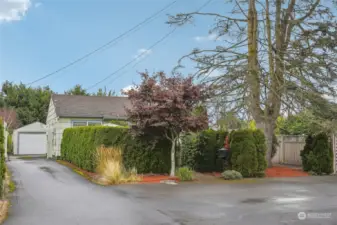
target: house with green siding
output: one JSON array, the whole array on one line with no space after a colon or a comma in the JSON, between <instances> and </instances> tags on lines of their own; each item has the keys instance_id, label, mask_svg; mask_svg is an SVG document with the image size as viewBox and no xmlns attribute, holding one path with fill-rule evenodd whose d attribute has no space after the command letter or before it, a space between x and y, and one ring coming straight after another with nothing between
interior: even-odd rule
<instances>
[{"instance_id":1,"label":"house with green siding","mask_svg":"<svg viewBox=\"0 0 337 225\"><path fill-rule=\"evenodd\" d=\"M47 157L49 158L59 156L61 146L62 136L64 129L72 127L101 125L108 126L117 126L117 123L113 123L110 121L125 121L127 118L125 108L130 106L130 102L127 97L111 96L90 96L68 95L64 95L52 94L49 105L46 123L47 129Z\"/></svg>"}]
</instances>

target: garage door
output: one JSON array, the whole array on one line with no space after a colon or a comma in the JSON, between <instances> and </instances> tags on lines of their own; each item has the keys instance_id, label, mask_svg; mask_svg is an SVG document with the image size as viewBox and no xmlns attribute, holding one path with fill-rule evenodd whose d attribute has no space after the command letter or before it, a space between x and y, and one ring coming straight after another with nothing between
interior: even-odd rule
<instances>
[{"instance_id":1,"label":"garage door","mask_svg":"<svg viewBox=\"0 0 337 225\"><path fill-rule=\"evenodd\" d=\"M18 150L18 154L22 155L29 154L46 154L47 152L47 147L46 142L47 144L47 138L46 133L19 133L18 143L19 141Z\"/></svg>"}]
</instances>

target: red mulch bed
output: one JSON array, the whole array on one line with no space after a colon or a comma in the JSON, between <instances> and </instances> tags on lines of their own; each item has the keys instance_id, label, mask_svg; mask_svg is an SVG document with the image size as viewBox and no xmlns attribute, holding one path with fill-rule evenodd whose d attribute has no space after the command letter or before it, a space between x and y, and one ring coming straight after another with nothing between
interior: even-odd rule
<instances>
[{"instance_id":1,"label":"red mulch bed","mask_svg":"<svg viewBox=\"0 0 337 225\"><path fill-rule=\"evenodd\" d=\"M176 177L172 177L165 175L142 175L141 178L142 176L142 181L138 182L141 183L160 183L162 181L166 180L170 180L174 181L179 182L179 179Z\"/></svg>"},{"instance_id":2,"label":"red mulch bed","mask_svg":"<svg viewBox=\"0 0 337 225\"><path fill-rule=\"evenodd\" d=\"M143 179L137 183L160 183L161 181L168 180L172 180L177 182L180 180L176 177L172 177L165 175L146 174L142 175L138 175ZM98 174L84 170L66 161L61 160L57 160L57 162L72 169L80 172L86 178L90 180L92 180L98 177Z\"/></svg>"},{"instance_id":3,"label":"red mulch bed","mask_svg":"<svg viewBox=\"0 0 337 225\"><path fill-rule=\"evenodd\" d=\"M276 167L268 168L266 171L266 177L302 177L309 176L309 174L305 172L300 169L294 168L284 167L278 166L274 166Z\"/></svg>"}]
</instances>

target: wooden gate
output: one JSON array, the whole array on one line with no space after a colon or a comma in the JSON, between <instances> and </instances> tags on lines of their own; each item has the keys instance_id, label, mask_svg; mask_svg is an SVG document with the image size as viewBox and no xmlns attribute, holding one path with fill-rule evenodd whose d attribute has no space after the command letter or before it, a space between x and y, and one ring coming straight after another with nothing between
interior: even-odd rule
<instances>
[{"instance_id":1,"label":"wooden gate","mask_svg":"<svg viewBox=\"0 0 337 225\"><path fill-rule=\"evenodd\" d=\"M272 158L273 163L280 164L286 164L290 165L301 166L302 164L301 158L300 154L304 147L305 143L305 136L297 135L292 135L288 136L279 136L277 137L279 144L276 155Z\"/></svg>"}]
</instances>

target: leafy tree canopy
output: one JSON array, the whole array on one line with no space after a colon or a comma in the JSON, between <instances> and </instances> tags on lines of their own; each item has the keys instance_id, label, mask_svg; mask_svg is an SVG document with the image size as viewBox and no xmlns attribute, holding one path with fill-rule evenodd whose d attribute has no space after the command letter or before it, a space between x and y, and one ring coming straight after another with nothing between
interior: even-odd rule
<instances>
[{"instance_id":1,"label":"leafy tree canopy","mask_svg":"<svg viewBox=\"0 0 337 225\"><path fill-rule=\"evenodd\" d=\"M73 88L72 88L66 91L65 92L66 95L80 95L89 96L90 94L83 88L82 87L80 84L75 85Z\"/></svg>"},{"instance_id":2,"label":"leafy tree canopy","mask_svg":"<svg viewBox=\"0 0 337 225\"><path fill-rule=\"evenodd\" d=\"M175 174L175 147L177 139L182 132L197 131L204 129L208 126L208 121L207 114L203 107L199 107L202 100L202 86L194 84L191 77L184 78L180 75L174 75L170 77L166 77L165 73L161 72L155 74L151 76L146 72L141 74L142 80L141 84L126 93L131 102L131 107L126 109L130 121L134 123L133 129L138 133L148 133L149 130L161 130L164 134L171 142L171 175Z\"/></svg>"},{"instance_id":3,"label":"leafy tree canopy","mask_svg":"<svg viewBox=\"0 0 337 225\"><path fill-rule=\"evenodd\" d=\"M35 88L29 87L23 84L14 84L11 82L7 81L3 83L1 93L2 98L2 103L5 108L11 108L15 109L18 118L21 125L26 125L37 121L45 123L47 115L50 98L52 91L48 86Z\"/></svg>"}]
</instances>

